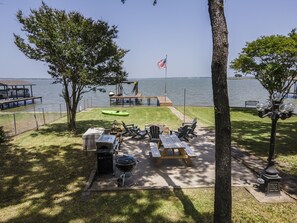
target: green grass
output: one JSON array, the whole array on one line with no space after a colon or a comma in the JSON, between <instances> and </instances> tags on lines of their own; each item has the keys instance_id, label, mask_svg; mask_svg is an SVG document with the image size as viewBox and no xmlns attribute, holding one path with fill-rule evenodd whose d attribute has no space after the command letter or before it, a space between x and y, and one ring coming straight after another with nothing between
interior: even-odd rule
<instances>
[{"instance_id":1,"label":"green grass","mask_svg":"<svg viewBox=\"0 0 297 223\"><path fill-rule=\"evenodd\" d=\"M258 156L266 160L268 156L271 126L271 120L268 118L259 118L255 109L243 109L231 108L232 141L239 146L248 150ZM276 154L276 160L279 164L279 167L286 172L297 177L297 153L296 149L297 141L297 117L295 116L285 120L279 120L277 125L276 146L275 144ZM212 107L186 107L186 115L192 117L197 117L199 122L203 125L214 129L214 112ZM183 107L178 107L179 111L183 112Z\"/></svg>"},{"instance_id":2,"label":"green grass","mask_svg":"<svg viewBox=\"0 0 297 223\"><path fill-rule=\"evenodd\" d=\"M31 130L43 125L51 122L61 117L61 114L56 112L46 112L45 111L44 116L42 112L36 112L34 117L34 112L14 112L16 113L8 112L1 112L0 115L0 126L3 126L8 135L13 135L21 133L25 131ZM16 131L15 133L15 129L16 127Z\"/></svg>"},{"instance_id":3,"label":"green grass","mask_svg":"<svg viewBox=\"0 0 297 223\"><path fill-rule=\"evenodd\" d=\"M0 222L26 222L30 223L39 222L132 222L212 222L214 188L166 190L147 190L92 193L88 201L81 198L82 192L91 170L94 165L94 156L86 155L82 152L82 134L90 127L97 127L101 126L109 128L114 120L138 124L142 129L145 123L167 124L174 129L182 123L166 108L134 108L126 110L130 113L130 117L123 117L103 116L100 109L79 113L77 118L78 134L74 135L65 131L65 118L60 120L37 131L31 131L17 136L7 145L1 146L0 153ZM262 204L256 201L244 188L236 187L233 191L233 222L296 222L297 203L270 204Z\"/></svg>"}]
</instances>

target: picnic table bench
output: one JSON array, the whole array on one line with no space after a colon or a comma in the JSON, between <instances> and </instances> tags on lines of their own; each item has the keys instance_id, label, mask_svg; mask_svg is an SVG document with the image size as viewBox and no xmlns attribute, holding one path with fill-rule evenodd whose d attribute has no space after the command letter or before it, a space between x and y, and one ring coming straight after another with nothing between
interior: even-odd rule
<instances>
[{"instance_id":1,"label":"picnic table bench","mask_svg":"<svg viewBox=\"0 0 297 223\"><path fill-rule=\"evenodd\" d=\"M247 100L249 101L245 101L245 108L256 108L256 106L259 102L260 101L252 100Z\"/></svg>"},{"instance_id":2,"label":"picnic table bench","mask_svg":"<svg viewBox=\"0 0 297 223\"><path fill-rule=\"evenodd\" d=\"M185 151L188 156L191 157L196 157L197 156L194 151L193 151L191 147L188 146L185 142L181 142L181 144L185 147Z\"/></svg>"},{"instance_id":3,"label":"picnic table bench","mask_svg":"<svg viewBox=\"0 0 297 223\"><path fill-rule=\"evenodd\" d=\"M152 157L156 158L160 158L161 156L161 155L156 143L150 143L150 145L151 153Z\"/></svg>"},{"instance_id":4,"label":"picnic table bench","mask_svg":"<svg viewBox=\"0 0 297 223\"><path fill-rule=\"evenodd\" d=\"M170 134L164 135L160 134L160 140L158 144L152 143L150 143L150 148L151 152L150 153L151 157L156 159L156 164L160 164L161 163L163 159L182 159L186 164L187 165L191 165L192 163L190 159L191 157L195 157L196 155L192 149L184 142L181 142L177 136L175 135L168 135Z\"/></svg>"}]
</instances>

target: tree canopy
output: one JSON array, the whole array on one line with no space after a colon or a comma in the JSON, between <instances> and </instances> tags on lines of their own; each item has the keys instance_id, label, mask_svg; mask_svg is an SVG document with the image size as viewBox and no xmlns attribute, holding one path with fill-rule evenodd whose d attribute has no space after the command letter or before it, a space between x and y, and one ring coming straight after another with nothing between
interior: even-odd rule
<instances>
[{"instance_id":1,"label":"tree canopy","mask_svg":"<svg viewBox=\"0 0 297 223\"><path fill-rule=\"evenodd\" d=\"M114 84L126 79L127 74L122 68L123 58L128 51L119 48L114 40L117 36L118 31L116 26L110 26L105 22L100 20L96 21L90 18L86 18L78 12L66 12L63 10L52 9L43 2L41 6L38 10L31 10L31 14L27 17L24 16L22 11L18 11L16 16L22 27L22 31L25 33L27 41L19 35L14 34L15 39L15 43L18 47L28 58L40 61L46 62L49 68L48 72L54 80L54 83L61 83L63 87L62 95L66 103L68 119L68 124L69 130L75 130L75 120L78 103L85 92L97 89L94 87L110 84Z\"/></svg>"},{"instance_id":2,"label":"tree canopy","mask_svg":"<svg viewBox=\"0 0 297 223\"><path fill-rule=\"evenodd\" d=\"M288 36L280 35L263 36L251 42L246 43L246 46L242 50L238 57L231 62L231 68L244 74L250 74L260 81L262 85L269 93L271 95L275 92L280 92L284 96L289 90L294 82L294 80L297 76L297 35L293 29L292 31Z\"/></svg>"}]
</instances>

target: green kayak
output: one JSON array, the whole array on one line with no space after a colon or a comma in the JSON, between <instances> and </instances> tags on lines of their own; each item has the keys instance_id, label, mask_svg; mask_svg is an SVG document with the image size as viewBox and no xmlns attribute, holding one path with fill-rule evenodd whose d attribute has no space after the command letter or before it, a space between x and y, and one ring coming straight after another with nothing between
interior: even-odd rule
<instances>
[{"instance_id":1,"label":"green kayak","mask_svg":"<svg viewBox=\"0 0 297 223\"><path fill-rule=\"evenodd\" d=\"M129 114L129 113L125 111L121 111L117 110L118 111L110 110L102 110L102 114L110 115L119 116L128 116Z\"/></svg>"}]
</instances>

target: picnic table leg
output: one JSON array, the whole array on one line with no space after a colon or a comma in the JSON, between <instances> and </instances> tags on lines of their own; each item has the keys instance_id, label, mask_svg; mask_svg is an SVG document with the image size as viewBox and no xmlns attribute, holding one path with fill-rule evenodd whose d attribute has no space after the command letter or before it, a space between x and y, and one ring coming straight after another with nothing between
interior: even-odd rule
<instances>
[{"instance_id":1,"label":"picnic table leg","mask_svg":"<svg viewBox=\"0 0 297 223\"><path fill-rule=\"evenodd\" d=\"M185 149L179 149L179 153L184 156L188 158L184 158L183 160L187 166L191 166L192 165L192 161L191 160L184 150Z\"/></svg>"},{"instance_id":2,"label":"picnic table leg","mask_svg":"<svg viewBox=\"0 0 297 223\"><path fill-rule=\"evenodd\" d=\"M161 156L160 158L156 158L155 164L158 165L160 165L162 162Z\"/></svg>"}]
</instances>

